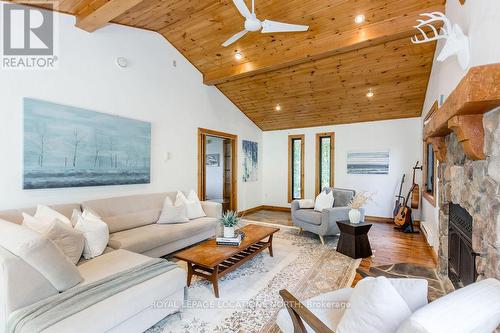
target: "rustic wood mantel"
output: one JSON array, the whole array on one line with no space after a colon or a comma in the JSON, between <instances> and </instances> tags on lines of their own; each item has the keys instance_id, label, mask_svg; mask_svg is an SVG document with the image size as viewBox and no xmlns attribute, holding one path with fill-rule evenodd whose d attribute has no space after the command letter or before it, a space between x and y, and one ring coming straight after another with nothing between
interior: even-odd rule
<instances>
[{"instance_id":1,"label":"rustic wood mantel","mask_svg":"<svg viewBox=\"0 0 500 333\"><path fill-rule=\"evenodd\" d=\"M443 138L453 131L457 134L467 156L474 160L484 159L483 147L484 135L479 135L483 133L482 116L483 114L499 106L500 106L500 63L495 64L485 65L471 68L455 89L449 96L440 109L433 105L434 112L424 121L424 137L426 142L434 141L439 143L441 152L444 141ZM442 139L429 140L432 138L440 138Z\"/></svg>"}]
</instances>

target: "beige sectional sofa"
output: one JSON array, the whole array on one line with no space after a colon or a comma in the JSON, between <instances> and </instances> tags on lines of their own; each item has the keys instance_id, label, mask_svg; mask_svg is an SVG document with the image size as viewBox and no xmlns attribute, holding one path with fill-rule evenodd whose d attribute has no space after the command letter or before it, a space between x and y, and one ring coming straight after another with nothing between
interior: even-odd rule
<instances>
[{"instance_id":1,"label":"beige sectional sofa","mask_svg":"<svg viewBox=\"0 0 500 333\"><path fill-rule=\"evenodd\" d=\"M86 284L99 280L141 264L153 257L163 256L213 236L216 232L217 219L223 211L220 204L209 202L202 202L202 206L207 216L180 224L156 224L160 214L165 197L170 196L175 199L176 192L171 192L102 199L73 204L55 205L51 207L69 218L74 209L90 209L99 215L109 225L110 239L105 254L87 261L82 259L76 267L84 280L78 285ZM175 268L162 274L108 298L51 326L42 332L69 332L78 327L78 332L142 332L166 316L179 311L184 299L184 289L186 285L186 271L180 268ZM0 245L0 333L4 332L6 323L11 313L58 293L45 277L21 258L8 251ZM0 211L0 223L22 223L22 212L34 214L35 208ZM153 304L169 304L154 308Z\"/></svg>"}]
</instances>

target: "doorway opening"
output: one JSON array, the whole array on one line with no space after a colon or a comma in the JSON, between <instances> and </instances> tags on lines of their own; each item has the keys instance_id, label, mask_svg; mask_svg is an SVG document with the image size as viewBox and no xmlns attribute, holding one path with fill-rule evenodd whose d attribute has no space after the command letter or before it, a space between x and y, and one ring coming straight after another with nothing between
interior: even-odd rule
<instances>
[{"instance_id":1,"label":"doorway opening","mask_svg":"<svg viewBox=\"0 0 500 333\"><path fill-rule=\"evenodd\" d=\"M229 210L237 211L237 135L200 128L199 127L198 132L198 192L201 200L217 202L222 204L224 213Z\"/></svg>"}]
</instances>

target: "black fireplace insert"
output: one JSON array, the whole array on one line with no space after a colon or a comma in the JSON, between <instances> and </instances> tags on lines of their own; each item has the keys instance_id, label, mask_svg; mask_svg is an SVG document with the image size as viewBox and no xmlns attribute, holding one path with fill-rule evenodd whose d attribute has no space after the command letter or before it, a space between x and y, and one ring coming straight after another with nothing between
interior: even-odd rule
<instances>
[{"instance_id":1,"label":"black fireplace insert","mask_svg":"<svg viewBox=\"0 0 500 333\"><path fill-rule=\"evenodd\" d=\"M477 273L475 261L476 254L472 248L472 226L473 220L471 215L464 208L457 204L449 203L449 219L448 242L448 274L450 279L456 288L460 288L476 281L477 277Z\"/></svg>"}]
</instances>

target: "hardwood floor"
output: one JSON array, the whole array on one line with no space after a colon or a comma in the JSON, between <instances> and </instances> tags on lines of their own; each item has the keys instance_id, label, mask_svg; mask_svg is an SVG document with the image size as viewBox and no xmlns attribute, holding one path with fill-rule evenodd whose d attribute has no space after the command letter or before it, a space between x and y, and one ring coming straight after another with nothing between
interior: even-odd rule
<instances>
[{"instance_id":1,"label":"hardwood floor","mask_svg":"<svg viewBox=\"0 0 500 333\"><path fill-rule=\"evenodd\" d=\"M288 226L293 226L290 212L288 212L269 210L259 210L259 211L251 213L247 215L243 216L243 218L256 221L271 223Z\"/></svg>"},{"instance_id":2,"label":"hardwood floor","mask_svg":"<svg viewBox=\"0 0 500 333\"><path fill-rule=\"evenodd\" d=\"M368 270L370 267L397 263L410 263L435 268L436 264L435 257L432 249L427 243L423 234L406 234L394 229L394 225L389 223L382 222L366 221L374 224L368 234L373 253L373 256L362 260L360 267ZM262 210L244 216L246 219L289 226L293 225L289 211L285 212L268 210ZM352 285L354 285L362 278L358 273Z\"/></svg>"}]
</instances>

